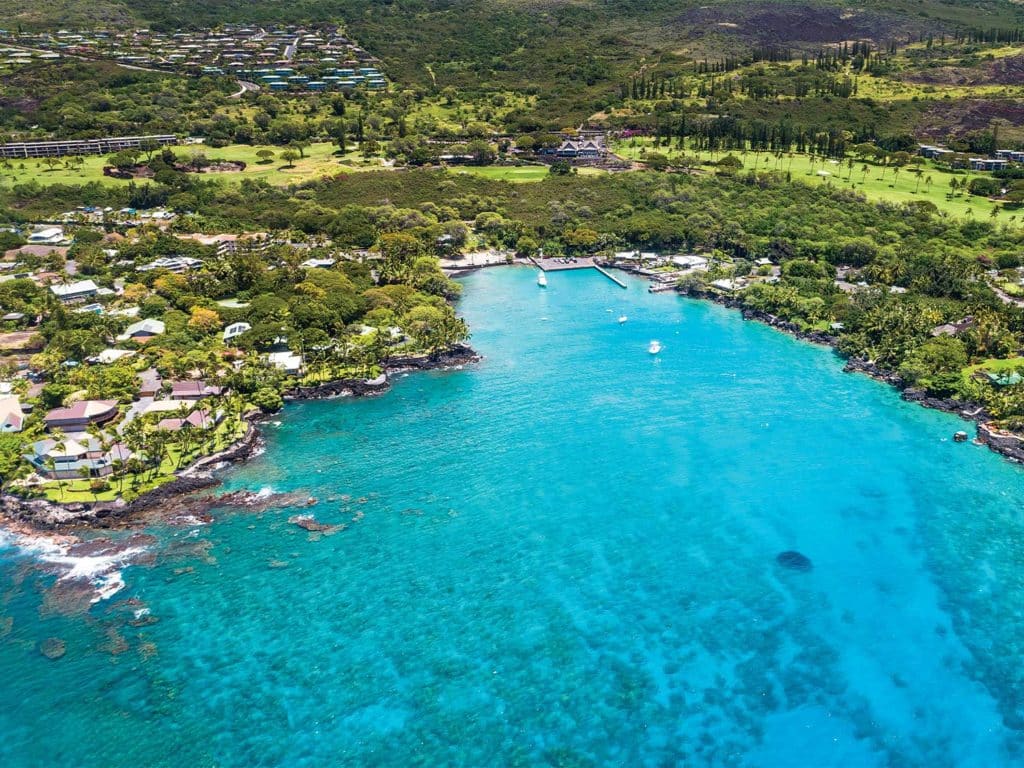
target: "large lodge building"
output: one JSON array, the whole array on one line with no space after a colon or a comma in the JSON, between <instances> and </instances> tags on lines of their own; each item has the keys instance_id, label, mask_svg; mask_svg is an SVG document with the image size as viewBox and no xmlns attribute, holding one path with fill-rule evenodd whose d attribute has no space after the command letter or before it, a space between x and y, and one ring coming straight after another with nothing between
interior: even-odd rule
<instances>
[{"instance_id":1,"label":"large lodge building","mask_svg":"<svg viewBox=\"0 0 1024 768\"><path fill-rule=\"evenodd\" d=\"M148 145L164 146L177 144L179 140L175 135L150 135L142 136L113 137L100 139L78 139L42 141L14 142L0 145L0 158L15 159L70 156L69 155L104 154L112 153L127 149L140 149Z\"/></svg>"}]
</instances>

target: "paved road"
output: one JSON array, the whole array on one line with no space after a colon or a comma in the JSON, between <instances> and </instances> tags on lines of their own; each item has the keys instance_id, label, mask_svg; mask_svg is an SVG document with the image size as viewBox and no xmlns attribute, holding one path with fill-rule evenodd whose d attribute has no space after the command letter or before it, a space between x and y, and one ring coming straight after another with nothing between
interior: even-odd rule
<instances>
[{"instance_id":1,"label":"paved road","mask_svg":"<svg viewBox=\"0 0 1024 768\"><path fill-rule=\"evenodd\" d=\"M993 290L1000 300L1007 304L1014 305L1020 307L1024 307L1024 300L1013 297L994 285L991 286Z\"/></svg>"},{"instance_id":2,"label":"paved road","mask_svg":"<svg viewBox=\"0 0 1024 768\"><path fill-rule=\"evenodd\" d=\"M253 92L260 92L260 86L254 83L248 81L238 80L237 83L240 87L239 91L230 95L229 98L236 99L241 98L242 95L248 91Z\"/></svg>"}]
</instances>

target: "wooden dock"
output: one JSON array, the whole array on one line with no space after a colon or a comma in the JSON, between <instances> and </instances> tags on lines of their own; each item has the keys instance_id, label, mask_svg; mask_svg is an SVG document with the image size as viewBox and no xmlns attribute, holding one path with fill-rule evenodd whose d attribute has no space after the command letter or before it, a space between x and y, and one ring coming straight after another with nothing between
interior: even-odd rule
<instances>
[{"instance_id":1,"label":"wooden dock","mask_svg":"<svg viewBox=\"0 0 1024 768\"><path fill-rule=\"evenodd\" d=\"M551 272L587 269L594 269L622 288L627 289L627 284L596 264L593 258L589 257L578 258L570 261L553 258L531 258L532 263L544 272Z\"/></svg>"}]
</instances>

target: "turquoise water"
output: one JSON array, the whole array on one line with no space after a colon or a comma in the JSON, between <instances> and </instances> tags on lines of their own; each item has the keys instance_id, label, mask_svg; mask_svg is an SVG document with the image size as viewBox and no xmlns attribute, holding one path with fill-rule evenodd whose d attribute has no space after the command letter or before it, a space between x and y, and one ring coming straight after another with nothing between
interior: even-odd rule
<instances>
[{"instance_id":1,"label":"turquoise water","mask_svg":"<svg viewBox=\"0 0 1024 768\"><path fill-rule=\"evenodd\" d=\"M403 376L384 398L291 405L268 433L268 452L228 476L228 487L306 491L320 500L310 513L349 528L329 537L287 523L296 510L221 514L211 527L162 531L165 547L155 566L126 569L127 589L83 618L54 614L42 590L50 582L9 551L0 560L1 611L14 625L0 641L0 765L485 766L1010 766L1024 763L1024 551L1024 473L981 448L948 440L962 422L901 402L891 389L846 373L830 351L795 341L719 307L646 292L638 281L624 291L594 273L551 275L549 289L538 289L531 270L482 271L468 278L462 306L485 362L468 370ZM774 557L789 548L804 552L815 564L809 573L781 569ZM110 607L130 596L144 602L158 622L137 628L123 624L139 606ZM36 643L51 635L68 640L67 655L55 662L38 655ZM657 359L645 350L654 337L665 345Z\"/></svg>"}]
</instances>

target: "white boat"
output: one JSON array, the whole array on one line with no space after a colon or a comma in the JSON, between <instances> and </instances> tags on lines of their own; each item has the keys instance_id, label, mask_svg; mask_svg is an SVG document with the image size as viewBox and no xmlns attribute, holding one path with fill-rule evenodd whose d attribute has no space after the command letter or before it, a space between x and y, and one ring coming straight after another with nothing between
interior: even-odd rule
<instances>
[{"instance_id":1,"label":"white boat","mask_svg":"<svg viewBox=\"0 0 1024 768\"><path fill-rule=\"evenodd\" d=\"M623 323L627 322L628 318L626 315L622 315L618 317L618 320L619 324L623 324Z\"/></svg>"},{"instance_id":2,"label":"white boat","mask_svg":"<svg viewBox=\"0 0 1024 768\"><path fill-rule=\"evenodd\" d=\"M656 340L652 340L648 347L648 352L653 355L659 354L662 349L662 346L660 342Z\"/></svg>"},{"instance_id":3,"label":"white boat","mask_svg":"<svg viewBox=\"0 0 1024 768\"><path fill-rule=\"evenodd\" d=\"M543 287L547 287L547 280L546 276L543 272L539 272L537 278L537 282L538 286Z\"/></svg>"}]
</instances>

